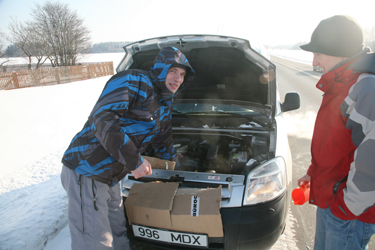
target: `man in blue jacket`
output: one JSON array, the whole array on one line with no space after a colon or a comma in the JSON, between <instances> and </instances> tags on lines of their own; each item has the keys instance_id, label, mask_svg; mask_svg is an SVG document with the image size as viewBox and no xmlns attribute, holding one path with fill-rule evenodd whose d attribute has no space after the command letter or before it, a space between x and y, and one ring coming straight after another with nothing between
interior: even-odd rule
<instances>
[{"instance_id":1,"label":"man in blue jacket","mask_svg":"<svg viewBox=\"0 0 375 250\"><path fill-rule=\"evenodd\" d=\"M175 161L176 153L173 146L170 106L177 93L190 84L194 77L194 71L184 54L174 47L167 47L160 50L150 71L132 69L123 71L115 75L108 81L83 128L72 140L62 159L63 167L61 175L62 184L68 194L68 217L73 249L125 249L128 244L125 234L125 221L119 181L130 171L136 178L152 174L151 164L141 156L148 146L152 145L158 158Z\"/></svg>"}]
</instances>

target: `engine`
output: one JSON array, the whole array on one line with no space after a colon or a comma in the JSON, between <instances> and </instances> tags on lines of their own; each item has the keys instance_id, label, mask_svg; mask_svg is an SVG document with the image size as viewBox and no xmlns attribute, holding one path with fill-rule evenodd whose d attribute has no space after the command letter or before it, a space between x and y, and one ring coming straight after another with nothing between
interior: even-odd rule
<instances>
[{"instance_id":1,"label":"engine","mask_svg":"<svg viewBox=\"0 0 375 250\"><path fill-rule=\"evenodd\" d=\"M258 164L266 159L268 155L268 138L264 136L247 136L243 138L234 138L231 136L226 135L214 136L206 136L204 139L200 136L174 135L175 146L179 162L178 162L176 170L200 172L207 172L229 174L245 174Z\"/></svg>"}]
</instances>

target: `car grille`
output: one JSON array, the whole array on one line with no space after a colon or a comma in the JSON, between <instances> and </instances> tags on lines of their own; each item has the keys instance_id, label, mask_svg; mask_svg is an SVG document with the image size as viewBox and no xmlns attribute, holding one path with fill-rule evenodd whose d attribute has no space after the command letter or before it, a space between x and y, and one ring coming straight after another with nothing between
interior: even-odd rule
<instances>
[{"instance_id":1,"label":"car grille","mask_svg":"<svg viewBox=\"0 0 375 250\"><path fill-rule=\"evenodd\" d=\"M238 175L218 174L210 173L192 172L180 171L174 171L153 169L153 174L149 176L143 177L137 180L130 173L121 181L122 192L122 196L127 197L131 188L134 183L139 183L159 181L166 182L180 182L179 188L215 188L221 185L222 187L222 196L221 207L241 207L242 205L244 189L244 175Z\"/></svg>"}]
</instances>

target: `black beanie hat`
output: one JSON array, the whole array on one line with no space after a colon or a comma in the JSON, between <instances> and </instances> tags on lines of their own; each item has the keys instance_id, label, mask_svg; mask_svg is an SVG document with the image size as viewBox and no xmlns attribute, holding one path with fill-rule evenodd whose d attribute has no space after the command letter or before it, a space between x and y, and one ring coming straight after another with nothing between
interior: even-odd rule
<instances>
[{"instance_id":1,"label":"black beanie hat","mask_svg":"<svg viewBox=\"0 0 375 250\"><path fill-rule=\"evenodd\" d=\"M310 43L300 46L301 49L312 52L319 53L332 56L341 57L351 57L360 52L364 49L364 34L362 29L358 22L354 19L348 16L342 15L338 15L322 20L316 28L312 34Z\"/></svg>"}]
</instances>

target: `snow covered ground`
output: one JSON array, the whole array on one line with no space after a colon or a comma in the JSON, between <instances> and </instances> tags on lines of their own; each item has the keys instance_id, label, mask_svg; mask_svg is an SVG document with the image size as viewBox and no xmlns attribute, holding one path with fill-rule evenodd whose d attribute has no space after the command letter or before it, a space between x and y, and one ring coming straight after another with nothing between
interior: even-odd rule
<instances>
[{"instance_id":1,"label":"snow covered ground","mask_svg":"<svg viewBox=\"0 0 375 250\"><path fill-rule=\"evenodd\" d=\"M313 55L313 53L301 50L271 50L269 52L271 55L275 55L283 57L296 61L312 65Z\"/></svg>"},{"instance_id":2,"label":"snow covered ground","mask_svg":"<svg viewBox=\"0 0 375 250\"><path fill-rule=\"evenodd\" d=\"M99 62L103 62L116 61L116 63L114 63L114 67L117 67L118 63L123 58L124 54L124 53L120 52L122 53L107 53L87 54L80 54L78 57L78 63L83 62L88 63ZM5 61L7 61L7 62L4 66L8 65L17 64L28 64L28 58L24 57L14 57L10 58L0 58L0 64ZM32 61L33 64L37 62L35 58L33 58ZM45 63L46 65L50 64L48 59Z\"/></svg>"},{"instance_id":3,"label":"snow covered ground","mask_svg":"<svg viewBox=\"0 0 375 250\"><path fill-rule=\"evenodd\" d=\"M60 161L63 153L74 135L81 129L106 82L110 76L59 85L0 91L0 112L1 116L0 139L0 250L20 249L27 250L43 249L48 250L70 250L70 236L67 224L67 196L61 185L60 178L60 173L62 165ZM289 212L288 226L272 250L297 249L294 241L293 224L294 220ZM97 62L106 61L113 61L116 68L124 53L115 53L111 54L88 54L84 60ZM309 63L305 52L283 51L271 51L270 53L294 58Z\"/></svg>"}]
</instances>

